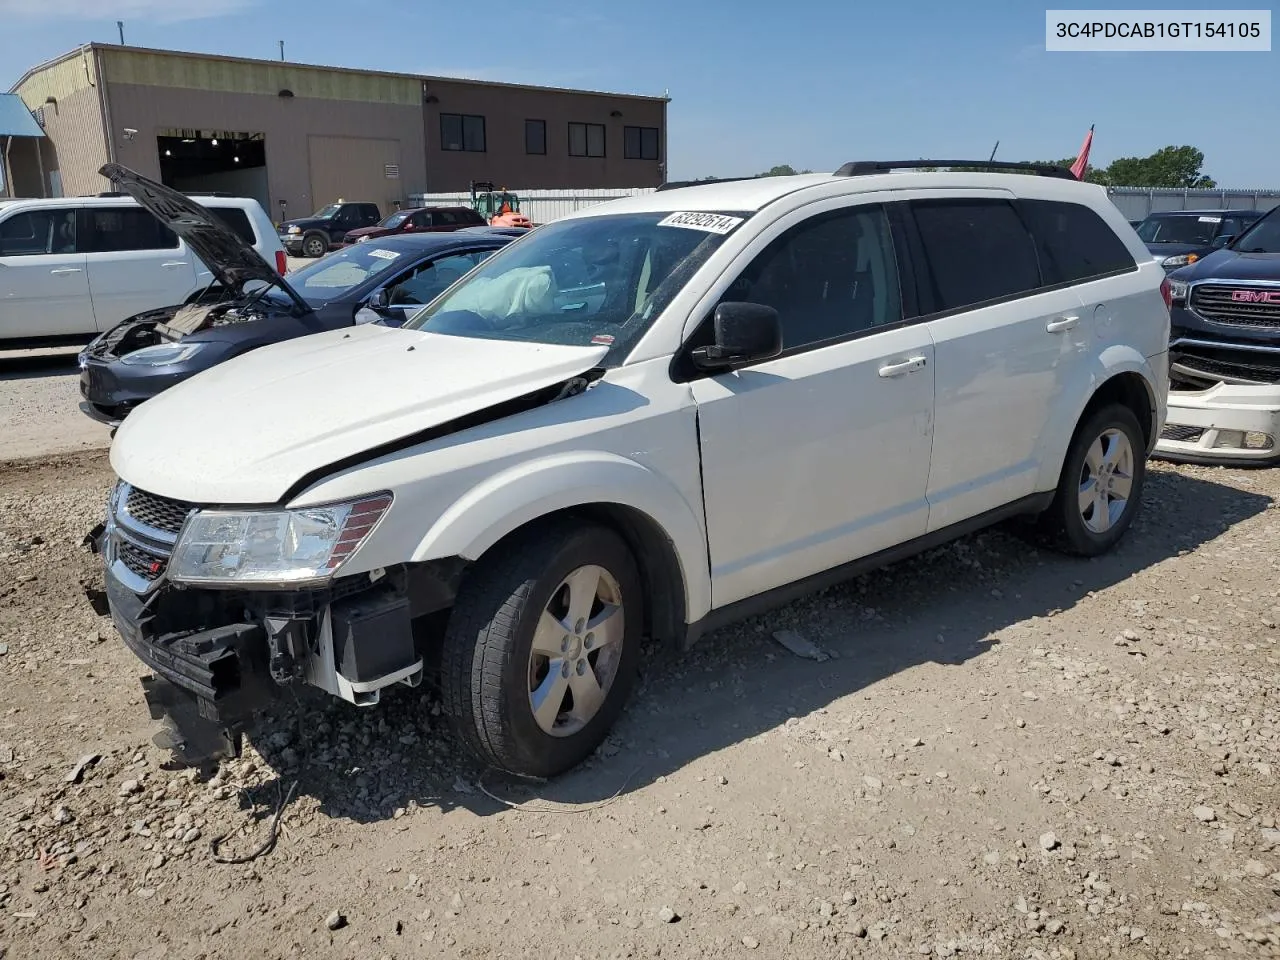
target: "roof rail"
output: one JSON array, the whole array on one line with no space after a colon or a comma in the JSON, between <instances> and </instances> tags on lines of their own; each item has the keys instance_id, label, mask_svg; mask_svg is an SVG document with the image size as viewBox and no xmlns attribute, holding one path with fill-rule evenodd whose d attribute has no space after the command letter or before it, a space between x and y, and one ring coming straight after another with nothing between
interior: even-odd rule
<instances>
[{"instance_id":1,"label":"roof rail","mask_svg":"<svg viewBox=\"0 0 1280 960\"><path fill-rule=\"evenodd\" d=\"M920 159L901 161L853 161L846 163L835 171L834 176L858 176L889 172L899 169L962 167L994 171L1020 171L1048 177L1076 179L1068 168L1059 165L1018 162L959 160L940 160Z\"/></svg>"},{"instance_id":2,"label":"roof rail","mask_svg":"<svg viewBox=\"0 0 1280 960\"><path fill-rule=\"evenodd\" d=\"M670 182L664 183L656 188L656 192L674 189L731 182L736 182L759 179L759 176L746 176L744 177L722 178L711 178L700 180Z\"/></svg>"}]
</instances>

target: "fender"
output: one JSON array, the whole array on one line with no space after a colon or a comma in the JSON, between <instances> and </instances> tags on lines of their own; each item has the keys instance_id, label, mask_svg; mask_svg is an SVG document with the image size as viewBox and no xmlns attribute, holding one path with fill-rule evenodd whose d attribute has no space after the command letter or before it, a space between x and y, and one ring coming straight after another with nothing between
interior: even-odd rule
<instances>
[{"instance_id":1,"label":"fender","mask_svg":"<svg viewBox=\"0 0 1280 960\"><path fill-rule=\"evenodd\" d=\"M502 538L529 522L562 510L590 504L614 504L635 509L653 521L673 543L685 592L687 620L694 622L710 610L711 586L705 527L700 510L695 510L675 485L634 460L601 451L560 454L525 463L489 478L468 491L445 510L417 546L412 558L415 562L459 556L471 561L479 558Z\"/></svg>"},{"instance_id":2,"label":"fender","mask_svg":"<svg viewBox=\"0 0 1280 960\"><path fill-rule=\"evenodd\" d=\"M1159 423L1154 385L1157 380L1149 360L1131 346L1124 344L1111 344L1092 359L1086 373L1087 378L1058 405L1042 433L1039 454L1040 470L1035 488L1037 492L1055 490L1058 484L1067 449L1073 439L1076 427L1090 401L1103 384L1118 375L1132 372L1140 375L1146 387L1153 414L1153 423Z\"/></svg>"}]
</instances>

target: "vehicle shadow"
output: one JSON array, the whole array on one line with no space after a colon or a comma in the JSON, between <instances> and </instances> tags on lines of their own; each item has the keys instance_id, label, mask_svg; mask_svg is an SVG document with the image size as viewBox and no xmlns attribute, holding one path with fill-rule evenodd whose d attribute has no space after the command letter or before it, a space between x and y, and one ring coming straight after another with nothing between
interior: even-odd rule
<instances>
[{"instance_id":1,"label":"vehicle shadow","mask_svg":"<svg viewBox=\"0 0 1280 960\"><path fill-rule=\"evenodd\" d=\"M976 534L710 634L682 657L647 657L638 691L606 744L586 764L548 783L519 781L476 767L448 733L435 696L428 690L407 691L366 712L327 700L290 708L263 726L254 744L279 771L286 729L309 731L289 742L300 771L281 774L286 781L298 776L300 793L315 797L328 816L370 823L425 805L489 815L519 803L584 805L640 789L698 759L745 741L922 664L962 665L985 654L1002 628L1069 609L1091 592L1103 590L1182 552L1194 550L1268 507L1270 498L1157 467L1149 473L1142 511L1129 535L1111 555L1084 562L1036 548L1009 525ZM796 657L772 641L771 633L782 628L794 630L836 656L821 662ZM276 796L277 785L266 784L261 802Z\"/></svg>"},{"instance_id":2,"label":"vehicle shadow","mask_svg":"<svg viewBox=\"0 0 1280 960\"><path fill-rule=\"evenodd\" d=\"M78 375L77 350L60 351L0 351L0 381L9 381L40 378L63 375Z\"/></svg>"}]
</instances>

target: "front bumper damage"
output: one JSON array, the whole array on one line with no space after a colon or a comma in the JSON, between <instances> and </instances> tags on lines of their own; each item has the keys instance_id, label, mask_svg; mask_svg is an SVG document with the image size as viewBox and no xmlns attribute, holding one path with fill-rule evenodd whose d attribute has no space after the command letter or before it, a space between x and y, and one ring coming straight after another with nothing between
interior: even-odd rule
<instances>
[{"instance_id":1,"label":"front bumper damage","mask_svg":"<svg viewBox=\"0 0 1280 960\"><path fill-rule=\"evenodd\" d=\"M132 652L154 675L142 680L152 718L165 721L165 728L154 740L186 765L202 765L239 754L241 737L255 726L257 716L293 684L312 685L359 707L378 704L382 690L397 683L415 688L423 677L423 660L416 648L412 620L425 602L450 603L453 589L428 568L402 568L341 578L316 588L218 590L187 588L167 580L165 567L191 505L149 495L121 483L111 497L106 521L85 540L102 557L107 606L116 630ZM410 604L411 583L417 591L418 605Z\"/></svg>"}]
</instances>

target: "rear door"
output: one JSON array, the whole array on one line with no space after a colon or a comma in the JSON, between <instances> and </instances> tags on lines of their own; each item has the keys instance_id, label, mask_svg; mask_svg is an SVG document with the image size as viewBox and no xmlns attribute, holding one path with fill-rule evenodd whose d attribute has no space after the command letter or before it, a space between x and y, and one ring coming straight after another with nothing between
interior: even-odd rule
<instances>
[{"instance_id":1,"label":"rear door","mask_svg":"<svg viewBox=\"0 0 1280 960\"><path fill-rule=\"evenodd\" d=\"M198 260L176 235L140 206L83 207L79 220L79 246L87 255L89 284L98 329L104 331L124 320L144 311L181 303L196 288Z\"/></svg>"},{"instance_id":2,"label":"rear door","mask_svg":"<svg viewBox=\"0 0 1280 960\"><path fill-rule=\"evenodd\" d=\"M77 211L72 204L10 213L0 221L0 340L83 335L87 337L96 331L87 275L86 256L76 250Z\"/></svg>"}]
</instances>

